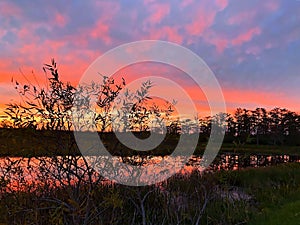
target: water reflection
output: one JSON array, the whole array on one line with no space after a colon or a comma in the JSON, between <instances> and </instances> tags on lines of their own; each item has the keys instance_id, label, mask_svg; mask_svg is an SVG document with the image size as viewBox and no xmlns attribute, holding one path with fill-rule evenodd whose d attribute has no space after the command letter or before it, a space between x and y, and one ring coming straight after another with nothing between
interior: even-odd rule
<instances>
[{"instance_id":1,"label":"water reflection","mask_svg":"<svg viewBox=\"0 0 300 225\"><path fill-rule=\"evenodd\" d=\"M245 154L220 154L212 164L210 169L214 171L219 170L237 170L242 168L253 167L262 167L280 164L282 163L295 162L300 162L300 156L284 155L275 155L253 154L247 155Z\"/></svg>"},{"instance_id":2,"label":"water reflection","mask_svg":"<svg viewBox=\"0 0 300 225\"><path fill-rule=\"evenodd\" d=\"M40 185L46 185L49 187L57 187L83 181L86 179L99 180L101 176L94 172L92 174L87 165L87 161L80 157L51 157L29 158L7 157L5 158L0 158L0 191L29 191ZM150 167L162 161L165 162L166 168L179 170L182 175L188 175L194 170L212 172L222 170L236 170L249 167L262 167L291 162L300 162L300 156L284 155L272 155L254 154L250 155L240 154L219 154L209 168L205 169L201 166L201 157L197 156L192 156L186 165L182 168L177 167L183 159L182 157L171 157L151 156L141 157L137 156L131 157L114 157L115 161L111 166L114 167L120 163L132 165ZM148 179L152 179L156 172L150 170L150 173L143 176L135 177L142 182ZM137 176L133 171L128 171L121 176L133 177ZM101 179L101 183L110 183L112 182ZM121 175L115 170L114 170L116 177ZM100 168L108 165L98 165Z\"/></svg>"}]
</instances>

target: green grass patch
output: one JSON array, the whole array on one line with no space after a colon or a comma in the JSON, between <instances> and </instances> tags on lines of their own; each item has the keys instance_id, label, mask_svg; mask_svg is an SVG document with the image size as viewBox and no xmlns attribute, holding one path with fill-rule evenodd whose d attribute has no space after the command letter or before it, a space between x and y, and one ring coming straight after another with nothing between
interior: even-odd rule
<instances>
[{"instance_id":1,"label":"green grass patch","mask_svg":"<svg viewBox=\"0 0 300 225\"><path fill-rule=\"evenodd\" d=\"M294 200L290 199L290 202L287 203L276 207L270 208L266 208L255 218L248 224L253 225L283 225L281 224L288 225L300 225L300 200ZM300 195L300 193L297 194Z\"/></svg>"},{"instance_id":2,"label":"green grass patch","mask_svg":"<svg viewBox=\"0 0 300 225\"><path fill-rule=\"evenodd\" d=\"M300 217L300 163L290 163L264 168L250 168L239 171L231 171L216 173L219 181L222 185L235 186L240 187L253 197L253 204L256 208L252 212L249 218L249 224L286 224L299 225ZM243 213L246 208L241 208L240 213Z\"/></svg>"}]
</instances>

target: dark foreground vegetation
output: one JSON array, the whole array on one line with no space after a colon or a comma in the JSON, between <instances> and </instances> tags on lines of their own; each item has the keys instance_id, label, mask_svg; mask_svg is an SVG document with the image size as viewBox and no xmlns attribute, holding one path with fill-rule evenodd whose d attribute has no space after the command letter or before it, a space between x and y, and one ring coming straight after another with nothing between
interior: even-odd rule
<instances>
[{"instance_id":1,"label":"dark foreground vegetation","mask_svg":"<svg viewBox=\"0 0 300 225\"><path fill-rule=\"evenodd\" d=\"M56 185L45 177L39 185L22 183L7 189L7 177L2 176L0 182L1 197L0 212L0 224L70 224L198 224L295 224L299 223L300 183L300 163L294 163L265 168L253 169L202 174L196 171L188 175L177 175L160 184L143 187L131 187L110 183L101 183L78 180L72 184L65 182ZM15 173L21 172L16 169Z\"/></svg>"}]
</instances>

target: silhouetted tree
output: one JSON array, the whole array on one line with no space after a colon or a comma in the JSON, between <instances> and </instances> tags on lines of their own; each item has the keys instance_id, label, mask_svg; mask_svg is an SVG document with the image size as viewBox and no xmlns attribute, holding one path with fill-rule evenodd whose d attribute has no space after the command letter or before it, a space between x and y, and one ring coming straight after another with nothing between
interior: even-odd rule
<instances>
[{"instance_id":1,"label":"silhouetted tree","mask_svg":"<svg viewBox=\"0 0 300 225\"><path fill-rule=\"evenodd\" d=\"M260 135L266 135L268 132L268 118L266 109L262 108L256 108L256 110L252 112L253 117L253 121L254 129L253 131L256 136L256 144L259 145L259 139Z\"/></svg>"}]
</instances>

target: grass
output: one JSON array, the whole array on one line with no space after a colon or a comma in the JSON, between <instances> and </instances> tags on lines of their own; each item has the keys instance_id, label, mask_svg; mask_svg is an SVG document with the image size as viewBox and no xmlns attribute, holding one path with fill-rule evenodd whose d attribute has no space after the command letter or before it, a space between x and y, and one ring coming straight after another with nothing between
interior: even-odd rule
<instances>
[{"instance_id":1,"label":"grass","mask_svg":"<svg viewBox=\"0 0 300 225\"><path fill-rule=\"evenodd\" d=\"M238 186L242 188L250 195L254 197L256 207L249 219L249 224L255 224L273 225L280 224L300 225L300 163L291 163L265 168L256 168L258 169L251 168L238 171L230 171L217 174L219 180L225 184L229 185Z\"/></svg>"},{"instance_id":2,"label":"grass","mask_svg":"<svg viewBox=\"0 0 300 225\"><path fill-rule=\"evenodd\" d=\"M283 225L281 224L290 225L300 225L300 200L289 200L292 202L289 202L276 208L268 208L264 210L262 214L259 215L248 224L257 225Z\"/></svg>"}]
</instances>

